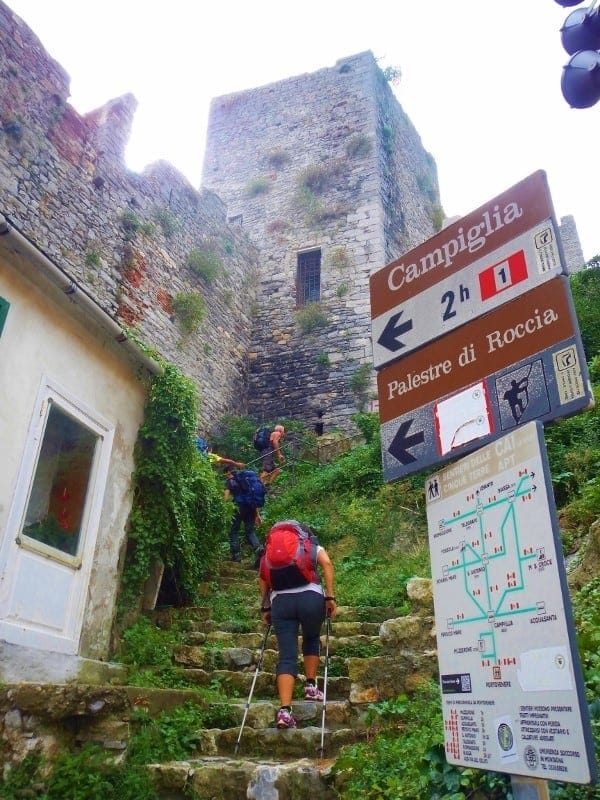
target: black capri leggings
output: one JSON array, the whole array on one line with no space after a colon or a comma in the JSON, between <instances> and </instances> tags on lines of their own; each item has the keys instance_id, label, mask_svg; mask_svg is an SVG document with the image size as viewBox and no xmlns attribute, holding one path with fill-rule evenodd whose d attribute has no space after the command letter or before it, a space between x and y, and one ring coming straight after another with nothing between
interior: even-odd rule
<instances>
[{"instance_id":1,"label":"black capri leggings","mask_svg":"<svg viewBox=\"0 0 600 800\"><path fill-rule=\"evenodd\" d=\"M322 624L325 618L325 603L323 594L312 590L308 590L296 593L280 593L274 598L271 609L271 618L278 643L279 659L276 670L276 674L289 674L296 677L298 672L298 635L300 627L302 631L302 655L320 655L320 638Z\"/></svg>"}]
</instances>

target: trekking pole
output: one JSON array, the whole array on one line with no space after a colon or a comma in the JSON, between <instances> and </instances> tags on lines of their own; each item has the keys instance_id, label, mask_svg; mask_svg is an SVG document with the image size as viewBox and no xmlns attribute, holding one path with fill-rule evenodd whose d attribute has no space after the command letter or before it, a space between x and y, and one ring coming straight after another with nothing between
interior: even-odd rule
<instances>
[{"instance_id":1,"label":"trekking pole","mask_svg":"<svg viewBox=\"0 0 600 800\"><path fill-rule=\"evenodd\" d=\"M267 627L256 667L247 702L246 703L243 717L239 733L234 750L234 754L237 754L250 705L255 686L262 663L264 654L271 629L271 624L269 623Z\"/></svg>"},{"instance_id":2,"label":"trekking pole","mask_svg":"<svg viewBox=\"0 0 600 800\"><path fill-rule=\"evenodd\" d=\"M245 463L246 467L259 461L261 461L264 456L269 455L275 454L277 451L276 449L273 449L261 454L255 458L246 462Z\"/></svg>"},{"instance_id":3,"label":"trekking pole","mask_svg":"<svg viewBox=\"0 0 600 800\"><path fill-rule=\"evenodd\" d=\"M323 694L322 717L321 729L320 750L320 757L322 760L324 753L324 745L325 723L327 696L328 666L329 656L329 640L331 629L331 615L327 613L326 622L326 648L325 657L324 680Z\"/></svg>"}]
</instances>

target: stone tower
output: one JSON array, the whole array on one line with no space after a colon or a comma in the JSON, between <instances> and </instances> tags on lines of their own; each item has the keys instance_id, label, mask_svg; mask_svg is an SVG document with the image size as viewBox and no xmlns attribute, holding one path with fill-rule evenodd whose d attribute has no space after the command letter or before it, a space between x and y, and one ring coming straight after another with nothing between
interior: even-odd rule
<instances>
[{"instance_id":1,"label":"stone tower","mask_svg":"<svg viewBox=\"0 0 600 800\"><path fill-rule=\"evenodd\" d=\"M353 412L366 408L375 395L370 334L369 275L440 230L442 219L435 163L394 95L371 51L338 60L335 66L246 91L216 98L211 103L202 186L215 191L226 204L228 222L241 225L261 252L256 301L252 309L253 327L249 360L249 412L260 419L299 418L314 426L346 427Z\"/></svg>"},{"instance_id":2,"label":"stone tower","mask_svg":"<svg viewBox=\"0 0 600 800\"><path fill-rule=\"evenodd\" d=\"M585 261L574 217L571 215L560 217L560 223L559 227L565 259L567 272L571 274L582 270L585 266Z\"/></svg>"}]
</instances>

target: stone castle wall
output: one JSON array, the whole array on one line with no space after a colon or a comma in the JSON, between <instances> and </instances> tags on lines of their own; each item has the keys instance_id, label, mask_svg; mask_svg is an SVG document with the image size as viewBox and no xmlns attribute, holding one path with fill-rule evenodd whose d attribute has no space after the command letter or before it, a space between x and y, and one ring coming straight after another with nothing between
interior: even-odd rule
<instances>
[{"instance_id":1,"label":"stone castle wall","mask_svg":"<svg viewBox=\"0 0 600 800\"><path fill-rule=\"evenodd\" d=\"M161 161L138 175L124 167L124 153L136 104L132 95L116 99L82 117L68 104L69 78L27 26L0 1L0 211L102 306L196 382L201 397L200 424L208 429L224 414L252 414L260 419L292 417L346 428L351 414L375 396L370 333L369 275L435 233L443 223L435 164L403 110L370 51L342 59L330 68L215 99L211 107L202 191L196 191L175 169ZM321 250L321 325L308 325L296 303L297 253L314 249ZM173 298L201 293L206 309L206 320L194 334L184 334ZM570 270L584 262L573 219L562 218L561 233ZM199 250L222 265L219 274L210 280L189 269L189 255Z\"/></svg>"},{"instance_id":2,"label":"stone castle wall","mask_svg":"<svg viewBox=\"0 0 600 800\"><path fill-rule=\"evenodd\" d=\"M132 96L121 97L82 117L68 104L69 80L65 72L46 52L33 32L0 1L0 211L119 322L134 329L166 359L177 366L197 384L201 398L200 423L207 428L225 413L244 414L247 407L247 366L258 255L242 228L227 224L224 204L210 191L198 192L177 172L166 163L157 163L140 175L127 170L123 162L136 102ZM186 335L172 301L179 293L188 296L197 291L203 296L207 314L197 333ZM190 252L200 250L221 261L221 273L211 281L198 276L186 266Z\"/></svg>"},{"instance_id":3,"label":"stone castle wall","mask_svg":"<svg viewBox=\"0 0 600 800\"><path fill-rule=\"evenodd\" d=\"M213 99L210 111L202 184L218 193L226 204L228 217L243 227L261 251L260 285L255 309L250 362L250 409L257 417L274 420L279 416L299 417L310 423L320 420L326 427L347 426L350 415L365 404L374 391L370 332L369 275L434 233L441 219L435 166L370 52L339 60L334 66L251 90ZM321 249L321 309L327 323L308 330L297 305L297 253L313 249Z\"/></svg>"}]
</instances>

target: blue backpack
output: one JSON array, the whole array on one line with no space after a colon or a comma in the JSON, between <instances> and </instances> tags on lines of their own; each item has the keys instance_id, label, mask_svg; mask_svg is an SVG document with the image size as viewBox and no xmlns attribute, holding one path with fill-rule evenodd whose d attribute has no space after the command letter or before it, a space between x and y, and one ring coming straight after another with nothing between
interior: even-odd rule
<instances>
[{"instance_id":1,"label":"blue backpack","mask_svg":"<svg viewBox=\"0 0 600 800\"><path fill-rule=\"evenodd\" d=\"M241 505L260 507L264 506L266 494L265 488L257 473L251 470L242 470L238 471L233 471L233 476L232 480L233 488L232 494L235 503Z\"/></svg>"},{"instance_id":2,"label":"blue backpack","mask_svg":"<svg viewBox=\"0 0 600 800\"><path fill-rule=\"evenodd\" d=\"M262 426L256 430L253 436L253 444L256 450L261 451L268 448L270 445L270 437L274 429L264 426Z\"/></svg>"},{"instance_id":3,"label":"blue backpack","mask_svg":"<svg viewBox=\"0 0 600 800\"><path fill-rule=\"evenodd\" d=\"M195 444L196 448L200 454L207 458L208 455L209 447L209 443L204 437L198 436L195 440Z\"/></svg>"}]
</instances>

